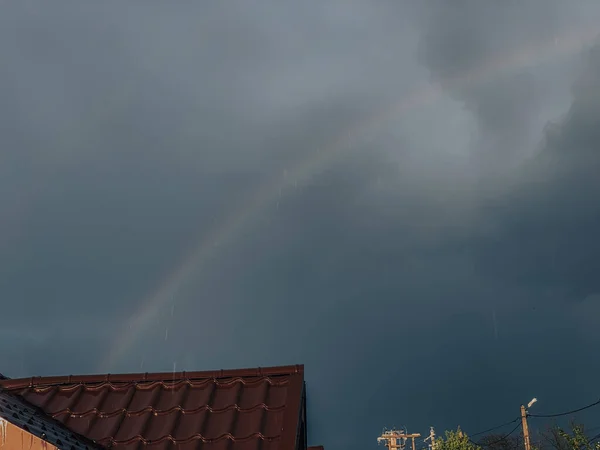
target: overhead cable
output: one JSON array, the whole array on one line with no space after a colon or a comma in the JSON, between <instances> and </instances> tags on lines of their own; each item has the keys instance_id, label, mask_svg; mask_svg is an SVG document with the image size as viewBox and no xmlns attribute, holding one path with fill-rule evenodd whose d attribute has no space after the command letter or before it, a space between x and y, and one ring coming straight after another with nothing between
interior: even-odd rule
<instances>
[{"instance_id":1,"label":"overhead cable","mask_svg":"<svg viewBox=\"0 0 600 450\"><path fill-rule=\"evenodd\" d=\"M477 433L471 434L470 436L472 437L484 434L498 429L514 423L520 420L520 416L508 422L502 424Z\"/></svg>"},{"instance_id":2,"label":"overhead cable","mask_svg":"<svg viewBox=\"0 0 600 450\"><path fill-rule=\"evenodd\" d=\"M494 441L486 443L476 443L476 445L481 446L491 446L501 442L505 440L513 434L521 425L519 422L509 433L498 439Z\"/></svg>"},{"instance_id":3,"label":"overhead cable","mask_svg":"<svg viewBox=\"0 0 600 450\"><path fill-rule=\"evenodd\" d=\"M593 403L583 407L569 411L561 413L551 414L528 414L529 417L546 418L558 417L573 414L590 408L600 404L600 399L597 400L597 401Z\"/></svg>"}]
</instances>

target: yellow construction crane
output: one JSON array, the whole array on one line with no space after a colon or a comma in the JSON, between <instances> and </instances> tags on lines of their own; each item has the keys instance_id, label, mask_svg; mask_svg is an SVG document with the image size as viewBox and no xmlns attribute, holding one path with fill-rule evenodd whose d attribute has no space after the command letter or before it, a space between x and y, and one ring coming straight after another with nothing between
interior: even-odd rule
<instances>
[{"instance_id":1,"label":"yellow construction crane","mask_svg":"<svg viewBox=\"0 0 600 450\"><path fill-rule=\"evenodd\" d=\"M405 450L406 440L408 439L412 439L412 450L416 450L415 443L415 439L422 436L418 433L413 433L411 434L393 429L391 430L384 430L383 432L377 439L378 444L383 443L390 450Z\"/></svg>"}]
</instances>

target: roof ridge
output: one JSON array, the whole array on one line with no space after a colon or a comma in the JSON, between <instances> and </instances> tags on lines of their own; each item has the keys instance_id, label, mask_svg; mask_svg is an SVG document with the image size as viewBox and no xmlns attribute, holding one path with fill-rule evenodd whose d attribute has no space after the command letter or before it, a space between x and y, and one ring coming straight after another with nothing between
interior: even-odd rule
<instances>
[{"instance_id":1,"label":"roof ridge","mask_svg":"<svg viewBox=\"0 0 600 450\"><path fill-rule=\"evenodd\" d=\"M140 382L151 381L159 382L198 379L238 378L253 377L269 377L304 373L304 364L296 365L249 368L244 369L216 370L208 371L137 373L113 374L80 375L33 377L14 379L0 379L0 389L18 389L28 387L69 384L104 383Z\"/></svg>"}]
</instances>

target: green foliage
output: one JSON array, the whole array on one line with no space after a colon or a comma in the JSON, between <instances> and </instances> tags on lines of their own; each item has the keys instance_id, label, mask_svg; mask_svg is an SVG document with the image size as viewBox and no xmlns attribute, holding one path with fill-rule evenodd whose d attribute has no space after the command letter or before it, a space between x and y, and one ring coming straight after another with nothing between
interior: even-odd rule
<instances>
[{"instance_id":1,"label":"green foliage","mask_svg":"<svg viewBox=\"0 0 600 450\"><path fill-rule=\"evenodd\" d=\"M571 426L571 433L568 432L557 426L557 433L563 441L567 450L600 450L600 442L590 442L589 438L585 434L583 425L573 423Z\"/></svg>"},{"instance_id":2,"label":"green foliage","mask_svg":"<svg viewBox=\"0 0 600 450\"><path fill-rule=\"evenodd\" d=\"M554 450L600 450L600 444L597 439L593 441L588 438L585 433L585 427L581 424L573 422L569 426L569 431L563 428L557 426L553 426L541 434L542 442L544 444L543 449Z\"/></svg>"},{"instance_id":3,"label":"green foliage","mask_svg":"<svg viewBox=\"0 0 600 450\"><path fill-rule=\"evenodd\" d=\"M540 435L538 434L539 439L535 440L532 438L531 450L600 450L600 438L591 441L585 432L583 424L571 423L569 427L563 428L556 426L552 426ZM458 428L456 431L445 431L445 438L438 438L434 450L524 450L523 437L513 433L509 436L492 434L479 438L477 444L470 440L467 435Z\"/></svg>"},{"instance_id":4,"label":"green foliage","mask_svg":"<svg viewBox=\"0 0 600 450\"><path fill-rule=\"evenodd\" d=\"M465 433L461 431L460 427L455 431L445 431L445 438L438 438L435 443L435 450L481 450L481 447L472 442Z\"/></svg>"}]
</instances>

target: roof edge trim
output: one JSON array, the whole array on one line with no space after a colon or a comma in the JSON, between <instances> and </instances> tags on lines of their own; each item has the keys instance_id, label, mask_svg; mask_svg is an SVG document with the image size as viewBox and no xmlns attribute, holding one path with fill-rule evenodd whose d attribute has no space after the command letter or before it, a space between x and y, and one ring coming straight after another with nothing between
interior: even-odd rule
<instances>
[{"instance_id":1,"label":"roof edge trim","mask_svg":"<svg viewBox=\"0 0 600 450\"><path fill-rule=\"evenodd\" d=\"M304 373L298 373L290 377L290 384L288 394L291 397L289 403L286 407L283 419L282 440L280 449L296 449L297 442L300 423L300 415L304 390Z\"/></svg>"},{"instance_id":2,"label":"roof edge trim","mask_svg":"<svg viewBox=\"0 0 600 450\"><path fill-rule=\"evenodd\" d=\"M35 377L15 379L0 379L0 389L20 389L28 387L79 383L128 382L161 381L204 379L242 377L259 377L300 374L303 380L304 365L279 366L223 370L180 372L140 373L114 374L80 375Z\"/></svg>"}]
</instances>

